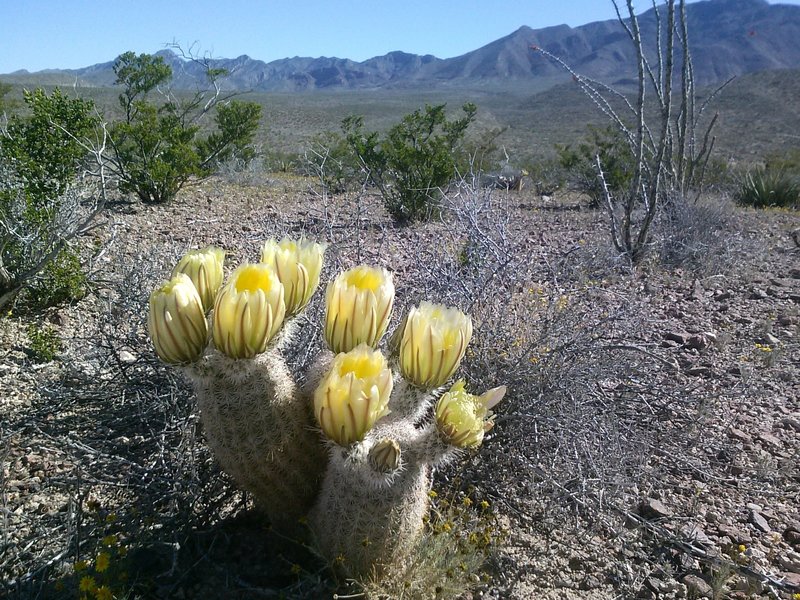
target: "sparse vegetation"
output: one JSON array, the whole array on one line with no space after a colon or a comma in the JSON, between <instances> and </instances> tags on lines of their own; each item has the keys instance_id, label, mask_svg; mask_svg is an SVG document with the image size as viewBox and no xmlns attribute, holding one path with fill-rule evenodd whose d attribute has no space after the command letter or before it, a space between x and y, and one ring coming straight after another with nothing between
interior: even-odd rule
<instances>
[{"instance_id":1,"label":"sparse vegetation","mask_svg":"<svg viewBox=\"0 0 800 600\"><path fill-rule=\"evenodd\" d=\"M81 194L88 189L75 183L84 159L89 155L88 140L99 123L91 101L69 98L57 88L49 95L38 89L24 95L30 116L11 116L5 131L0 137L0 309L12 302L20 291L37 281L41 272L46 269L57 273L70 260L67 242L85 227L99 210L103 200L101 192L91 203L82 202ZM79 270L72 259L70 268ZM57 259L61 264L49 266ZM68 279L75 279L78 275L71 274Z\"/></svg>"},{"instance_id":2,"label":"sparse vegetation","mask_svg":"<svg viewBox=\"0 0 800 600\"><path fill-rule=\"evenodd\" d=\"M261 118L261 107L256 103L233 100L231 95L222 95L218 80L226 74L220 69L206 68L207 86L187 99L165 93L160 104L153 101L153 94L169 84L172 77L171 67L164 62L163 57L127 52L119 56L115 63L116 84L124 87L118 101L125 117L110 129L113 153L111 164L122 191L135 193L144 203L167 203L192 179L210 176L219 164L234 158L246 164L254 157L253 140ZM203 118L212 113L215 131L201 136Z\"/></svg>"},{"instance_id":3,"label":"sparse vegetation","mask_svg":"<svg viewBox=\"0 0 800 600\"><path fill-rule=\"evenodd\" d=\"M796 208L800 200L800 184L784 170L771 168L760 168L746 174L736 195L736 201L741 204L758 208L777 207Z\"/></svg>"},{"instance_id":4,"label":"sparse vegetation","mask_svg":"<svg viewBox=\"0 0 800 600\"><path fill-rule=\"evenodd\" d=\"M345 120L345 132L307 136L303 144L274 144L256 161L247 135L190 175L180 170L221 147L224 129L250 132L256 112L230 112L214 134L178 114L200 96L168 92L161 105L153 83L168 75L154 56L129 54L120 109L131 109L130 130L116 129L114 143L142 141L167 150L166 164L143 159L138 168L150 207L115 204L113 216L86 236L73 236L36 275L20 298L35 311L9 311L0 321L0 591L10 598L331 598L460 600L467 595L523 600L542 598L794 597L799 541L797 383L800 379L800 273L796 262L800 216L793 210L745 211L727 195L698 191L710 165L706 151L679 150L681 136L658 138L665 115L642 140L637 127L590 129L588 137L529 167L535 186L516 190L484 187L460 161L475 107L451 122L440 103L408 114L399 124L386 114ZM389 352L407 309L433 298L472 316L462 371L473 389L510 388L489 429L478 429L486 445L464 450L453 463L426 467L410 495L430 509L414 545L392 554L389 573L353 568L354 558L399 538L387 525L387 494L352 495L356 485L330 486L321 516L295 518L299 502L287 502L293 485L303 489L322 465L344 456L336 473L346 480L360 459L343 426L321 433L298 401L271 422L223 410L211 422L208 405L232 399L231 387L263 408L266 384L241 385L255 370L247 357L226 361L225 377L209 377L208 362L194 373L200 384L220 388L192 390L182 378L189 360L214 355L204 331L183 347L178 370L167 369L153 353L171 349L169 335L154 347L148 325L149 292L170 278L170 269L187 250L224 244L234 264L259 259L262 241L285 236L327 243L325 267L297 279L332 281L334 273L364 262L393 271L398 293L382 348ZM325 294L316 292L277 348L286 361L281 390L310 385L320 356L335 335L325 325ZM65 206L94 208L100 194L74 183L75 166L106 155L75 134L75 152L64 164L65 187L36 192ZM402 453L382 438L369 462L373 492L412 471L422 450L408 442ZM359 536L342 552L320 556L319 522L344 530L327 541L332 548L350 531L341 514L361 528L375 514L376 536ZM227 169L271 167L257 185L209 175L223 158ZM0 183L22 200L28 183L12 161L0 160ZM798 175L796 152L767 157L765 173ZM493 160L494 135L466 150L477 168ZM432 420L407 416L406 440L416 441ZM78 260L103 246L91 267L97 278L89 288ZM248 487L277 456L274 485ZM313 111L307 120L292 111L291 126L329 125ZM208 178L201 187L184 189L179 203L163 202L196 178ZM291 444L254 451L241 440ZM586 207L586 195L611 208L611 214ZM210 318L202 299L190 326ZM728 162L718 161L716 182L728 181ZM783 184L759 182L767 199ZM435 389L421 404L438 402L443 390ZM254 360L275 366L276 352ZM609 217L618 235L608 244ZM165 303L164 321L177 317ZM66 306L34 314L54 302ZM659 207L647 223L651 200ZM562 185L570 177L580 193ZM213 278L207 262L200 277Z\"/></svg>"},{"instance_id":5,"label":"sparse vegetation","mask_svg":"<svg viewBox=\"0 0 800 600\"><path fill-rule=\"evenodd\" d=\"M470 124L474 120L477 108L474 104L468 103L461 107L465 115L459 119L448 120L445 111L446 105L427 106L406 116L382 137L376 132L366 132L363 128L363 118L357 117L346 119L343 125L347 138L359 158L368 170L371 179L380 191L387 210L397 222L406 223L428 219L438 213L442 189L450 183L458 171L459 159L457 152Z\"/></svg>"}]
</instances>

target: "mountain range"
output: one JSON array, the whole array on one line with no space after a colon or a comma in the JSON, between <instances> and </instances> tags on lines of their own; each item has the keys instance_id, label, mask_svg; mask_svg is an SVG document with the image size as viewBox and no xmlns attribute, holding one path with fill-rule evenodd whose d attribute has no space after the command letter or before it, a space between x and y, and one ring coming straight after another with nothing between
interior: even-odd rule
<instances>
[{"instance_id":1,"label":"mountain range","mask_svg":"<svg viewBox=\"0 0 800 600\"><path fill-rule=\"evenodd\" d=\"M396 51L360 62L344 58L322 57L296 57L264 62L245 55L232 59L211 59L211 66L226 69L230 74L225 85L231 89L276 92L394 88L436 87L501 89L513 85L547 88L565 79L564 70L530 47L538 46L559 57L581 74L613 84L631 83L636 72L634 49L621 24L615 19L574 27L563 25L539 29L522 26L511 34L458 57L445 59ZM706 0L686 5L696 85L710 85L741 74L766 70L796 68L800 63L800 6L770 4L764 0ZM109 86L114 84L113 60L79 69L64 70L52 69L30 73L24 70L1 76L6 82L91 86ZM203 67L195 62L184 60L169 49L158 52L174 70L174 88L192 88L203 78ZM657 10L651 9L639 16L643 37L651 43L646 52L654 56Z\"/></svg>"}]
</instances>

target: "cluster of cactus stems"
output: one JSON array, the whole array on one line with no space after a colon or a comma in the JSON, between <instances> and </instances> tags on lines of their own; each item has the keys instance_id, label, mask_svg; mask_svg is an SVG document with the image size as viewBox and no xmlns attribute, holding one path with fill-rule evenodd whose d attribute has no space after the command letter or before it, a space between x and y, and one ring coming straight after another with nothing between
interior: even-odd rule
<instances>
[{"instance_id":1,"label":"cluster of cactus stems","mask_svg":"<svg viewBox=\"0 0 800 600\"><path fill-rule=\"evenodd\" d=\"M197 393L200 415L208 442L222 468L243 488L252 493L275 527L290 531L305 516L318 550L344 573L356 577L378 576L410 555L420 537L427 512L432 469L456 456L462 449L477 447L492 424L490 409L505 396L505 386L477 395L467 392L464 380L444 388L457 370L472 335L471 318L455 308L424 302L410 310L387 343L388 359L378 347L388 327L394 302L394 283L386 269L362 265L341 273L327 286L324 336L328 349L319 353L300 388L293 379L281 352L292 333L292 320L304 309L319 285L325 247L307 240L267 240L258 263L241 265L224 281L224 251L215 247L190 252L177 263L168 282L151 293L148 328L156 353L165 362L182 369Z\"/></svg>"}]
</instances>

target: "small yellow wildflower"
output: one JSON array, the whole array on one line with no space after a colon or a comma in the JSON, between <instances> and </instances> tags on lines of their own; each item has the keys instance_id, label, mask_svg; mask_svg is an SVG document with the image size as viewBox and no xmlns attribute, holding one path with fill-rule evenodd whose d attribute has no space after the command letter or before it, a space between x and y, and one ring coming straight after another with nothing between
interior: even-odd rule
<instances>
[{"instance_id":1,"label":"small yellow wildflower","mask_svg":"<svg viewBox=\"0 0 800 600\"><path fill-rule=\"evenodd\" d=\"M468 497L464 497L462 501L462 504L467 507L471 506L473 504L472 500Z\"/></svg>"},{"instance_id":2,"label":"small yellow wildflower","mask_svg":"<svg viewBox=\"0 0 800 600\"><path fill-rule=\"evenodd\" d=\"M488 509L490 505L488 501L484 500L482 500L480 504L481 508L485 510L486 509Z\"/></svg>"},{"instance_id":3,"label":"small yellow wildflower","mask_svg":"<svg viewBox=\"0 0 800 600\"><path fill-rule=\"evenodd\" d=\"M428 495L431 499L435 499L438 495L434 490L430 490L428 493Z\"/></svg>"},{"instance_id":4,"label":"small yellow wildflower","mask_svg":"<svg viewBox=\"0 0 800 600\"><path fill-rule=\"evenodd\" d=\"M106 552L99 552L96 558L95 566L95 570L99 573L105 572L108 568L110 564L110 555Z\"/></svg>"},{"instance_id":5,"label":"small yellow wildflower","mask_svg":"<svg viewBox=\"0 0 800 600\"><path fill-rule=\"evenodd\" d=\"M292 574L297 575L299 575L302 571L302 567L298 564L296 563L291 566L291 570Z\"/></svg>"},{"instance_id":6,"label":"small yellow wildflower","mask_svg":"<svg viewBox=\"0 0 800 600\"><path fill-rule=\"evenodd\" d=\"M104 585L95 590L94 595L97 600L113 600L113 594L111 590L108 586Z\"/></svg>"},{"instance_id":7,"label":"small yellow wildflower","mask_svg":"<svg viewBox=\"0 0 800 600\"><path fill-rule=\"evenodd\" d=\"M102 540L102 544L105 546L110 547L116 545L117 541L117 536L112 534L112 535L105 536Z\"/></svg>"},{"instance_id":8,"label":"small yellow wildflower","mask_svg":"<svg viewBox=\"0 0 800 600\"><path fill-rule=\"evenodd\" d=\"M94 577L89 576L85 576L81 578L79 585L79 590L83 592L90 592L94 591L97 587Z\"/></svg>"}]
</instances>

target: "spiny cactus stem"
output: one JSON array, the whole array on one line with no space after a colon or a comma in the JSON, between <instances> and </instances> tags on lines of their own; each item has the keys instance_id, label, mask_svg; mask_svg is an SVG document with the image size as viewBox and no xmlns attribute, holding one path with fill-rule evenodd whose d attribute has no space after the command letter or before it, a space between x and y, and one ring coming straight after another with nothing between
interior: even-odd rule
<instances>
[{"instance_id":1,"label":"spiny cactus stem","mask_svg":"<svg viewBox=\"0 0 800 600\"><path fill-rule=\"evenodd\" d=\"M409 420L414 423L419 422L428 412L433 401L432 391L421 389L405 379L399 373L399 368L395 364L392 369L395 374L393 390L389 403L390 414L385 417L386 422L395 422Z\"/></svg>"}]
</instances>

